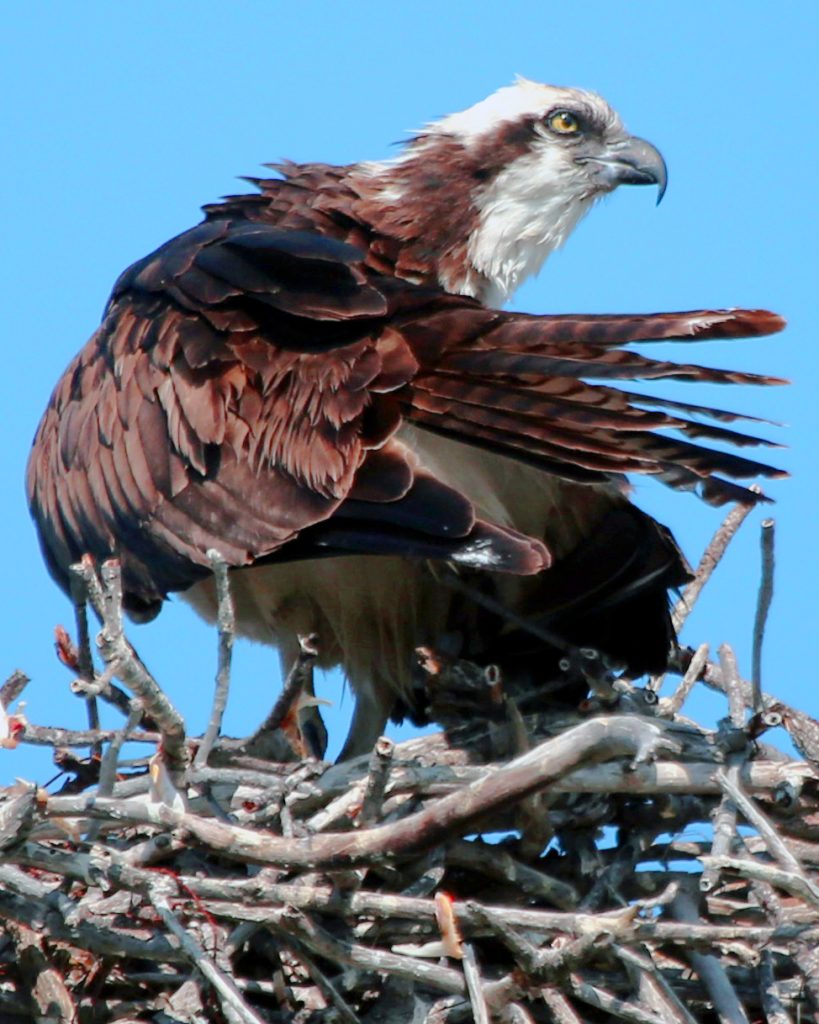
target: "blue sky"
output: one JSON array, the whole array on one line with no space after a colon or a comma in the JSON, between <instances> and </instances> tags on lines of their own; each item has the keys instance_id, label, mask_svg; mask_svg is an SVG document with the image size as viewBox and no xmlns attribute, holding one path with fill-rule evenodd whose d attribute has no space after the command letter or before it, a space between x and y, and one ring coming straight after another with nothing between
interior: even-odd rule
<instances>
[{"instance_id":1,"label":"blue sky","mask_svg":"<svg viewBox=\"0 0 819 1024\"><path fill-rule=\"evenodd\" d=\"M814 4L718 3L511 3L498 4L271 3L103 3L18 5L5 11L0 86L4 109L2 289L4 349L2 462L5 599L0 624L0 679L19 666L33 678L25 697L32 722L82 726L85 712L68 693L69 675L52 656L52 627L72 620L71 607L45 573L25 504L22 481L30 440L57 376L97 324L112 283L126 265L197 221L199 205L243 186L235 179L281 157L342 162L390 156L397 141L429 119L467 106L520 74L543 81L597 89L619 110L629 127L661 148L671 169L667 197L658 209L649 190L622 189L594 211L540 275L517 294L513 307L535 312L660 310L732 305L766 306L788 316L790 329L775 338L706 346L685 354L701 361L788 376L793 387L768 390L675 389L687 398L744 409L789 424L769 431L791 447L771 457L794 473L792 479L770 484L778 532L776 590L764 660L765 688L819 715L814 667L819 661L815 590L819 559L814 530L819 403L816 399L815 276L817 130L815 102L819 42ZM215 637L177 600L151 626L131 629L133 643L185 713L191 732L200 732L208 715L215 662ZM757 585L759 514L752 516L683 634L688 643L730 641L750 672L750 639ZM277 659L269 650L238 645L227 732L246 733L268 709L278 687ZM649 482L636 481L635 499L671 527L693 562L719 521L721 513ZM2 753L1 784L19 775L44 781L52 772L44 753L24 748ZM344 715L352 703L335 676L323 688ZM712 717L723 713L721 701L698 696L691 711ZM330 725L336 750L345 730L332 713Z\"/></svg>"}]
</instances>

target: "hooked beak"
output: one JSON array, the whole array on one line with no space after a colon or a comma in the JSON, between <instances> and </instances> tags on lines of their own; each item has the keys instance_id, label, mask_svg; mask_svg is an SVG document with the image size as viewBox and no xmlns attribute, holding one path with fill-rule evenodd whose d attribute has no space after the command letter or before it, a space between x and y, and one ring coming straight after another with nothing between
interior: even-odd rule
<instances>
[{"instance_id":1,"label":"hooked beak","mask_svg":"<svg viewBox=\"0 0 819 1024\"><path fill-rule=\"evenodd\" d=\"M576 157L576 163L591 165L589 169L596 182L609 192L621 184L656 184L658 188L657 205L662 199L666 190L668 177L666 164L660 152L646 140L636 137L629 137L624 140L607 146L597 154L584 154Z\"/></svg>"}]
</instances>

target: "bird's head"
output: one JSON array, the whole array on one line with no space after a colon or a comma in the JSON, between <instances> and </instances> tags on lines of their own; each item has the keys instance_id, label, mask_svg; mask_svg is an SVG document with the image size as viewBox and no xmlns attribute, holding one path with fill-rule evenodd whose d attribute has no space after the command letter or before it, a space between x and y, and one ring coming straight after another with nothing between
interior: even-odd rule
<instances>
[{"instance_id":1,"label":"bird's head","mask_svg":"<svg viewBox=\"0 0 819 1024\"><path fill-rule=\"evenodd\" d=\"M558 247L598 198L623 184L656 184L660 201L666 188L667 168L659 151L647 141L629 134L615 111L598 94L573 88L557 87L520 79L471 107L431 123L410 142L394 168L404 167L419 207L425 200L440 225L450 222L450 235L456 234L455 217L468 235L464 273L441 274L441 283L450 290L472 294L493 305L503 303L525 278L538 271L548 254ZM437 209L440 192L457 190L459 196L447 195L448 209ZM469 195L468 217L461 194ZM394 178L392 196L397 197Z\"/></svg>"},{"instance_id":2,"label":"bird's head","mask_svg":"<svg viewBox=\"0 0 819 1024\"><path fill-rule=\"evenodd\" d=\"M455 139L482 164L487 177L495 178L502 172L517 171L522 163L529 177L529 191L551 193L557 185L576 201L583 201L611 191L621 184L653 184L658 186L658 203L662 198L667 184L667 168L659 151L647 141L629 134L617 114L604 99L595 93L578 89L545 85L520 78L513 85L503 88L466 110L443 118L429 125L417 141L431 143L440 138Z\"/></svg>"}]
</instances>

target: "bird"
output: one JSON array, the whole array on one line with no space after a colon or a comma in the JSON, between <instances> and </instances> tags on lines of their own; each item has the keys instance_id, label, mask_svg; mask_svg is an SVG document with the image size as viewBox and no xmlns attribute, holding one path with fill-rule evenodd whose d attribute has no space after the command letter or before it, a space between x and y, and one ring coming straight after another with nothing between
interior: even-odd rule
<instances>
[{"instance_id":1,"label":"bird","mask_svg":"<svg viewBox=\"0 0 819 1024\"><path fill-rule=\"evenodd\" d=\"M649 357L624 346L649 341L690 342L771 334L785 321L766 310L728 309L646 314L534 315L502 308L601 198L623 185L667 186L667 166L655 145L628 133L619 115L597 93L518 79L471 107L427 124L391 160L343 165L282 161L248 182L251 189L203 207L203 220L128 268L115 283L100 326L60 378L37 431L27 469L27 496L48 569L66 591L70 566L84 556L120 559L126 612L137 621L150 621L174 592L212 621L217 603L208 552L216 550L229 566L238 633L278 648L284 666L297 657L299 637L317 634L320 666L342 666L357 701L342 759L368 752L391 716L422 712L413 679L419 645L537 675L545 653L528 647L508 621L443 582L447 572L520 621L535 621L568 644L589 646L632 674L663 671L675 647L668 593L688 581L691 572L671 533L630 500L628 474L643 474L712 503L760 501L762 493L743 482L783 475L780 470L723 447L773 444L731 425L749 416L646 393L621 382L669 380L743 384L781 384L780 378Z\"/></svg>"}]
</instances>

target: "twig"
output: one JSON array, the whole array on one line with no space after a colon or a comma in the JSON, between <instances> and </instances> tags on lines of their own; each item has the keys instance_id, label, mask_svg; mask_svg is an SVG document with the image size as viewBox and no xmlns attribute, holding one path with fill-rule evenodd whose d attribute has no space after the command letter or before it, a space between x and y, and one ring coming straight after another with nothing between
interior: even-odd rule
<instances>
[{"instance_id":1,"label":"twig","mask_svg":"<svg viewBox=\"0 0 819 1024\"><path fill-rule=\"evenodd\" d=\"M679 600L672 613L672 622L675 633L679 633L705 585L721 560L731 541L746 518L755 506L751 504L736 503L729 512L709 543L696 569L694 579L685 587Z\"/></svg>"},{"instance_id":2,"label":"twig","mask_svg":"<svg viewBox=\"0 0 819 1024\"><path fill-rule=\"evenodd\" d=\"M688 1009L681 1001L649 955L643 949L639 952L621 945L614 947L617 955L624 963L628 973L637 987L639 993L649 1007L671 1024L698 1024Z\"/></svg>"},{"instance_id":3,"label":"twig","mask_svg":"<svg viewBox=\"0 0 819 1024\"><path fill-rule=\"evenodd\" d=\"M762 707L765 715L773 714L778 719L774 724L782 724L803 757L814 762L819 762L819 722L803 712L763 691L761 698ZM703 682L712 689L728 694L730 688L721 668L712 662L707 662L702 677ZM754 698L752 684L744 680L738 680L737 688L746 707L752 707Z\"/></svg>"},{"instance_id":4,"label":"twig","mask_svg":"<svg viewBox=\"0 0 819 1024\"><path fill-rule=\"evenodd\" d=\"M321 990L329 999L343 1020L350 1024L360 1024L359 1018L352 1009L337 987L320 969L313 959L297 941L290 940L294 951L310 976Z\"/></svg>"},{"instance_id":5,"label":"twig","mask_svg":"<svg viewBox=\"0 0 819 1024\"><path fill-rule=\"evenodd\" d=\"M101 729L97 731L87 730L74 730L28 723L24 732L20 737L21 742L37 746L59 747L70 748L88 746L96 739L103 743L113 741L121 730L113 729ZM156 744L162 739L157 732L138 731L130 737L133 742Z\"/></svg>"},{"instance_id":6,"label":"twig","mask_svg":"<svg viewBox=\"0 0 819 1024\"><path fill-rule=\"evenodd\" d=\"M216 990L226 1014L231 1010L246 1024L264 1024L263 1018L250 1008L232 979L223 972L205 953L199 944L178 920L168 904L167 894L156 884L150 892L151 902L167 929L176 936L185 955Z\"/></svg>"},{"instance_id":7,"label":"twig","mask_svg":"<svg viewBox=\"0 0 819 1024\"><path fill-rule=\"evenodd\" d=\"M580 904L581 909L589 911L597 908L603 900L606 892L616 894L624 880L632 875L643 854L650 848L657 833L665 827L658 820L653 828L640 831L621 842L616 858L599 876Z\"/></svg>"},{"instance_id":8,"label":"twig","mask_svg":"<svg viewBox=\"0 0 819 1024\"><path fill-rule=\"evenodd\" d=\"M360 826L368 825L378 820L383 802L393 758L395 745L393 741L386 737L382 737L377 740L369 760L368 773L360 814L357 820Z\"/></svg>"},{"instance_id":9,"label":"twig","mask_svg":"<svg viewBox=\"0 0 819 1024\"><path fill-rule=\"evenodd\" d=\"M710 892L720 880L715 859L731 852L737 833L737 808L728 791L735 792L739 787L740 767L746 756L745 750L730 752L727 756L727 770L723 776L727 781L727 785L722 785L723 795L714 818L714 831L710 857L700 878L699 887L702 892ZM726 681L731 723L735 730L741 730L744 724L745 707L740 688L740 680L735 655L729 644L720 645L719 653L723 676Z\"/></svg>"},{"instance_id":10,"label":"twig","mask_svg":"<svg viewBox=\"0 0 819 1024\"><path fill-rule=\"evenodd\" d=\"M713 836L710 856L705 863L705 868L699 880L699 887L702 892L710 892L719 882L719 872L716 866L721 855L730 853L736 836L737 822L737 809L734 801L725 791L714 817ZM726 777L734 790L737 785L739 773L739 765L735 763L728 766Z\"/></svg>"},{"instance_id":11,"label":"twig","mask_svg":"<svg viewBox=\"0 0 819 1024\"><path fill-rule=\"evenodd\" d=\"M154 720L162 734L162 753L172 774L182 774L187 762L184 721L142 663L124 636L122 618L122 591L119 562L110 559L102 565L102 595L101 608L103 627L97 639L100 651L106 663L116 665L116 673L122 681L141 701L145 712ZM87 573L86 563L82 562L83 571ZM89 593L93 595L93 589L89 584ZM91 579L86 575L87 583Z\"/></svg>"},{"instance_id":12,"label":"twig","mask_svg":"<svg viewBox=\"0 0 819 1024\"><path fill-rule=\"evenodd\" d=\"M620 999L615 994L586 982L578 975L572 975L570 980L572 993L579 999L612 1016L638 1024L667 1024L667 1018L645 1010L639 1005L633 1001Z\"/></svg>"},{"instance_id":13,"label":"twig","mask_svg":"<svg viewBox=\"0 0 819 1024\"><path fill-rule=\"evenodd\" d=\"M129 715L124 726L115 736L110 743L102 759L100 767L97 791L99 796L108 796L112 793L116 775L119 755L123 745L141 719L142 715L142 708L138 700L132 699L130 706ZM86 838L88 842L94 842L99 834L100 821L91 822Z\"/></svg>"},{"instance_id":14,"label":"twig","mask_svg":"<svg viewBox=\"0 0 819 1024\"><path fill-rule=\"evenodd\" d=\"M466 842L461 840L450 843L446 848L446 857L448 865L476 872L535 898L544 899L561 909L568 910L576 908L580 898L576 887L516 860L505 850L496 845L486 846L477 842Z\"/></svg>"},{"instance_id":15,"label":"twig","mask_svg":"<svg viewBox=\"0 0 819 1024\"><path fill-rule=\"evenodd\" d=\"M13 922L9 926L16 947L21 971L28 984L34 1019L47 1020L56 1024L72 1024L77 1018L77 1006L58 970L51 964L44 952L42 938L26 926Z\"/></svg>"},{"instance_id":16,"label":"twig","mask_svg":"<svg viewBox=\"0 0 819 1024\"><path fill-rule=\"evenodd\" d=\"M692 965L707 989L716 1010L723 1024L749 1024L748 1018L722 964L715 956L692 950L688 955ZM673 912L679 920L694 924L699 923L699 915L694 901L686 891L680 890L673 903Z\"/></svg>"},{"instance_id":17,"label":"twig","mask_svg":"<svg viewBox=\"0 0 819 1024\"><path fill-rule=\"evenodd\" d=\"M75 614L77 637L77 666L80 679L91 683L94 678L94 669L89 634L87 612L87 587L83 575L75 571L77 567L73 566L69 568L70 592ZM98 707L94 696L85 696L89 726L91 730L98 730L100 725ZM102 755L102 745L97 743L92 745L91 756L99 759Z\"/></svg>"},{"instance_id":18,"label":"twig","mask_svg":"<svg viewBox=\"0 0 819 1024\"><path fill-rule=\"evenodd\" d=\"M5 798L0 805L0 851L5 851L21 844L27 837L31 830L35 820L35 813L38 795L37 787L32 784L20 784L6 791Z\"/></svg>"},{"instance_id":19,"label":"twig","mask_svg":"<svg viewBox=\"0 0 819 1024\"><path fill-rule=\"evenodd\" d=\"M739 730L743 729L745 722L745 710L747 705L742 688L742 681L739 673L735 653L729 644L721 644L718 650L723 679L725 683L729 706L729 714L733 728Z\"/></svg>"},{"instance_id":20,"label":"twig","mask_svg":"<svg viewBox=\"0 0 819 1024\"><path fill-rule=\"evenodd\" d=\"M368 948L363 946L338 940L316 926L310 919L300 912L288 908L279 916L279 924L286 932L295 936L299 941L322 957L368 971L393 974L442 991L454 994L464 994L467 989L460 973L450 968L437 966L411 957Z\"/></svg>"},{"instance_id":21,"label":"twig","mask_svg":"<svg viewBox=\"0 0 819 1024\"><path fill-rule=\"evenodd\" d=\"M549 800L545 793L537 793L520 802L517 822L521 835L521 854L524 859L534 859L550 843L554 833L548 814ZM503 696L503 705L512 738L512 753L522 754L531 749L531 744L524 719L515 700L509 696ZM502 681L499 670L494 669L490 676L502 693ZM571 905L576 905L576 897Z\"/></svg>"},{"instance_id":22,"label":"twig","mask_svg":"<svg viewBox=\"0 0 819 1024\"><path fill-rule=\"evenodd\" d=\"M107 665L101 674L95 674L94 678L90 680L78 677L73 680L70 686L72 693L81 696L89 696L98 697L116 708L127 717L130 710L130 698L126 692L112 684L111 680L115 674L113 665Z\"/></svg>"},{"instance_id":23,"label":"twig","mask_svg":"<svg viewBox=\"0 0 819 1024\"><path fill-rule=\"evenodd\" d=\"M0 706L6 709L18 698L31 679L19 669L13 671L0 688Z\"/></svg>"},{"instance_id":24,"label":"twig","mask_svg":"<svg viewBox=\"0 0 819 1024\"><path fill-rule=\"evenodd\" d=\"M194 758L193 763L195 767L202 767L206 765L212 748L220 732L229 690L231 661L235 632L235 620L233 604L230 589L227 563L217 550L210 549L208 556L215 579L217 602L218 655L215 691L210 719L203 738Z\"/></svg>"},{"instance_id":25,"label":"twig","mask_svg":"<svg viewBox=\"0 0 819 1024\"><path fill-rule=\"evenodd\" d=\"M781 702L769 700L768 709L778 714L782 723L791 739L801 754L815 765L819 764L819 722L810 716Z\"/></svg>"},{"instance_id":26,"label":"twig","mask_svg":"<svg viewBox=\"0 0 819 1024\"><path fill-rule=\"evenodd\" d=\"M474 1024L490 1024L489 1012L484 994L484 987L474 949L470 943L464 943L462 965L468 993L474 1016Z\"/></svg>"},{"instance_id":27,"label":"twig","mask_svg":"<svg viewBox=\"0 0 819 1024\"><path fill-rule=\"evenodd\" d=\"M790 941L800 936L806 942L819 942L819 926L790 925L784 924L774 926L760 925L678 924L672 921L636 920L626 919L623 909L617 916L604 918L601 925L600 914L572 914L554 911L531 910L514 906L493 908L509 926L549 935L556 934L582 935L586 932L610 931L622 941L655 942L707 949L727 943L742 941L761 945L773 941ZM279 901L274 904L263 901L256 886L254 902L225 903L207 898L201 887L207 883L193 879L184 879L192 891L205 900L204 908L216 917L225 917L238 921L255 921L261 924L276 921L283 902L306 910L341 915L345 912L376 916L383 919L398 918L414 921L427 921L431 930L434 922L434 906L430 900L367 892L353 893L348 901L340 903L336 890L303 886L274 887L280 894ZM459 925L471 934L484 934L483 919L471 912L467 904L455 903Z\"/></svg>"},{"instance_id":28,"label":"twig","mask_svg":"<svg viewBox=\"0 0 819 1024\"><path fill-rule=\"evenodd\" d=\"M768 1024L792 1024L791 1018L777 994L773 966L773 958L769 949L762 950L759 975L760 995L763 1009Z\"/></svg>"},{"instance_id":29,"label":"twig","mask_svg":"<svg viewBox=\"0 0 819 1024\"><path fill-rule=\"evenodd\" d=\"M679 713L694 686L699 680L708 658L709 648L708 644L702 644L696 650L682 679L674 693L663 706L662 713L672 717Z\"/></svg>"},{"instance_id":30,"label":"twig","mask_svg":"<svg viewBox=\"0 0 819 1024\"><path fill-rule=\"evenodd\" d=\"M783 889L819 908L819 887L804 876L801 872L789 871L745 857L704 855L700 858L703 863L716 869L732 871L746 879L766 882L771 885Z\"/></svg>"},{"instance_id":31,"label":"twig","mask_svg":"<svg viewBox=\"0 0 819 1024\"><path fill-rule=\"evenodd\" d=\"M546 986L541 991L541 995L556 1024L583 1024L582 1020L564 994L559 989Z\"/></svg>"},{"instance_id":32,"label":"twig","mask_svg":"<svg viewBox=\"0 0 819 1024\"><path fill-rule=\"evenodd\" d=\"M762 648L768 613L772 602L774 585L774 560L775 520L766 519L761 522L761 575L753 633L752 665L753 709L756 714L762 707L762 672L761 668Z\"/></svg>"},{"instance_id":33,"label":"twig","mask_svg":"<svg viewBox=\"0 0 819 1024\"><path fill-rule=\"evenodd\" d=\"M141 935L95 924L87 920L68 922L53 902L46 903L43 893L33 898L18 895L8 889L8 879L4 878L0 893L0 918L21 922L40 934L44 934L47 928L49 938L102 955L118 958L134 958L151 962L178 962L185 959L184 954L163 935L145 929Z\"/></svg>"},{"instance_id":34,"label":"twig","mask_svg":"<svg viewBox=\"0 0 819 1024\"><path fill-rule=\"evenodd\" d=\"M605 920L600 921L598 930L590 929L587 933L549 948L537 948L507 925L498 913L471 903L470 909L481 912L488 925L508 947L528 975L537 983L563 982L570 972L580 967L596 953L612 944L614 932L606 928Z\"/></svg>"},{"instance_id":35,"label":"twig","mask_svg":"<svg viewBox=\"0 0 819 1024\"><path fill-rule=\"evenodd\" d=\"M804 877L804 870L802 866L780 837L767 817L742 789L735 775L720 771L715 775L723 790L750 824L755 827L765 842L770 853L787 870L800 874Z\"/></svg>"}]
</instances>

